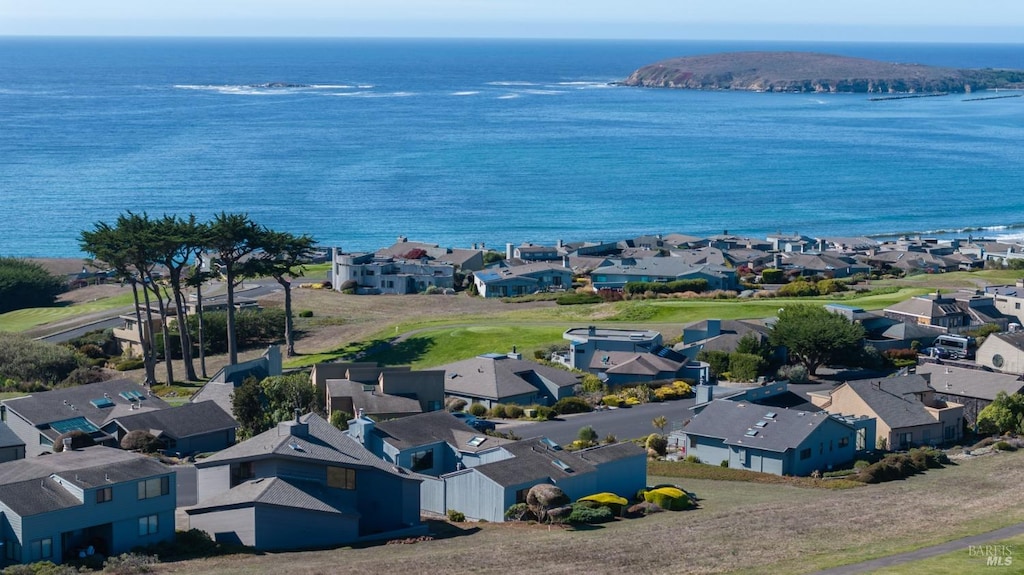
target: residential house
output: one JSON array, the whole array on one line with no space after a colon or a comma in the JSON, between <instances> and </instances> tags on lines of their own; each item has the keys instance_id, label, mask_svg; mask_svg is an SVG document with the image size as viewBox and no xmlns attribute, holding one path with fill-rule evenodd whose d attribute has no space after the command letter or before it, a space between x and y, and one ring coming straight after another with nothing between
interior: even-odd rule
<instances>
[{"instance_id":1,"label":"residential house","mask_svg":"<svg viewBox=\"0 0 1024 575\"><path fill-rule=\"evenodd\" d=\"M508 267L494 267L474 272L474 282L480 297L512 297L547 291L564 291L572 286L572 269L564 265L541 262Z\"/></svg>"},{"instance_id":2,"label":"residential house","mask_svg":"<svg viewBox=\"0 0 1024 575\"><path fill-rule=\"evenodd\" d=\"M869 250L876 249L879 245L879 241L866 237L825 237L817 239L819 243L825 250L849 254L849 253L866 252Z\"/></svg>"},{"instance_id":3,"label":"residential house","mask_svg":"<svg viewBox=\"0 0 1024 575\"><path fill-rule=\"evenodd\" d=\"M280 550L339 546L364 540L421 535L427 531L420 521L419 478L378 458L351 437L313 413L280 424L276 427L196 463L198 505L187 509L189 527L204 530L218 541L244 544L260 550Z\"/></svg>"},{"instance_id":4,"label":"residential house","mask_svg":"<svg viewBox=\"0 0 1024 575\"><path fill-rule=\"evenodd\" d=\"M546 246L527 243L519 246L515 246L511 243L506 243L506 260L521 260L522 262L561 261L563 254L559 246Z\"/></svg>"},{"instance_id":5,"label":"residential house","mask_svg":"<svg viewBox=\"0 0 1024 575\"><path fill-rule=\"evenodd\" d=\"M804 476L845 466L853 461L857 452L871 448L873 430L868 419L859 420L860 428L854 425L855 418L836 417L824 412L779 409L741 401L719 400L712 401L682 429L685 436L685 453L709 464L727 463L729 467L773 474Z\"/></svg>"},{"instance_id":6,"label":"residential house","mask_svg":"<svg viewBox=\"0 0 1024 575\"><path fill-rule=\"evenodd\" d=\"M867 274L871 272L871 266L857 262L854 258L835 253L805 253L787 252L779 254L776 267L797 273L802 276L820 276L828 278L846 278L858 274Z\"/></svg>"},{"instance_id":7,"label":"residential house","mask_svg":"<svg viewBox=\"0 0 1024 575\"><path fill-rule=\"evenodd\" d=\"M1022 311L1022 304L1024 304L1024 280L1018 280L1014 285L988 286L984 288L984 293L993 298L993 305L1002 315L1010 318L1011 322L1024 326L1024 311Z\"/></svg>"},{"instance_id":8,"label":"residential house","mask_svg":"<svg viewBox=\"0 0 1024 575\"><path fill-rule=\"evenodd\" d=\"M0 463L24 458L26 445L24 441L19 437L4 423L0 421Z\"/></svg>"},{"instance_id":9,"label":"residential house","mask_svg":"<svg viewBox=\"0 0 1024 575\"><path fill-rule=\"evenodd\" d=\"M993 372L982 369L973 369L952 365L929 362L925 362L915 367L915 372L925 378L935 391L934 396L937 400L961 404L964 408L964 421L967 427L975 429L978 414L995 399L999 392L1004 392L1008 395L1024 392L1024 383L1019 375Z\"/></svg>"},{"instance_id":10,"label":"residential house","mask_svg":"<svg viewBox=\"0 0 1024 575\"><path fill-rule=\"evenodd\" d=\"M438 367L445 372L445 393L447 397L462 399L470 403L480 403L489 408L498 403L526 405L536 404L550 405L564 397L573 396L575 388L580 382L580 375L561 369L523 360L514 350L511 354L488 354Z\"/></svg>"},{"instance_id":11,"label":"residential house","mask_svg":"<svg viewBox=\"0 0 1024 575\"><path fill-rule=\"evenodd\" d=\"M946 442L954 442L962 438L964 410L962 405L954 402L941 400L936 397L935 391L922 375L907 375L899 377L857 380L844 383L827 394L811 394L812 401L819 407L833 414L873 417L877 420L878 447L884 449L905 449L919 445L935 445Z\"/></svg>"},{"instance_id":12,"label":"residential house","mask_svg":"<svg viewBox=\"0 0 1024 575\"><path fill-rule=\"evenodd\" d=\"M594 357L601 352L617 351L622 352L650 352L662 346L662 336L659 332L651 330L633 330L590 326L586 328L570 328L564 332L563 339L570 341L567 355L559 359L569 367L575 369L587 369Z\"/></svg>"},{"instance_id":13,"label":"residential house","mask_svg":"<svg viewBox=\"0 0 1024 575\"><path fill-rule=\"evenodd\" d=\"M799 253L816 250L819 246L817 240L796 233L788 234L778 233L767 235L767 240L771 246L771 251L791 253L795 252Z\"/></svg>"},{"instance_id":14,"label":"residential house","mask_svg":"<svg viewBox=\"0 0 1024 575\"><path fill-rule=\"evenodd\" d=\"M771 329L764 322L756 320L730 320L710 319L693 323L684 327L681 342L673 346L674 350L694 360L700 351L722 351L730 353L736 351L739 341L746 337L753 337L760 345L767 345ZM772 360L784 361L788 355L785 347L780 346L773 349Z\"/></svg>"},{"instance_id":15,"label":"residential house","mask_svg":"<svg viewBox=\"0 0 1024 575\"><path fill-rule=\"evenodd\" d=\"M337 248L333 248L331 281L334 289L338 291L349 288L350 282L354 282L356 292L362 294L410 294L421 293L431 287L446 289L454 289L454 265L447 263L432 262L425 256L416 260L406 260L389 257L381 258L371 253L343 253Z\"/></svg>"},{"instance_id":16,"label":"residential house","mask_svg":"<svg viewBox=\"0 0 1024 575\"><path fill-rule=\"evenodd\" d=\"M59 454L0 463L0 539L4 543L0 565L46 561L58 563L91 555L110 556L126 553L137 547L173 540L175 531L176 475L170 468L151 457L101 446L82 449L67 449Z\"/></svg>"},{"instance_id":17,"label":"residential house","mask_svg":"<svg viewBox=\"0 0 1024 575\"><path fill-rule=\"evenodd\" d=\"M441 247L437 244L431 244L419 242L410 242L406 236L399 236L397 242L388 248L379 249L375 255L379 258L392 258L402 260L418 260L425 256L435 263L445 263L453 265L456 269L464 271L475 271L483 268L483 249L477 249L475 244L472 249Z\"/></svg>"},{"instance_id":18,"label":"residential house","mask_svg":"<svg viewBox=\"0 0 1024 575\"><path fill-rule=\"evenodd\" d=\"M120 416L113 420L116 426L114 434L119 443L128 432L140 430L150 433L158 440L164 452L171 454L187 455L220 451L235 443L238 423L214 401L204 401L195 403L187 403L178 407L160 410L137 411L132 414Z\"/></svg>"},{"instance_id":19,"label":"residential house","mask_svg":"<svg viewBox=\"0 0 1024 575\"><path fill-rule=\"evenodd\" d=\"M367 418L358 418L350 423L350 432L387 461L422 473L421 499L424 511L443 514L449 509L460 511L470 518L497 522L504 521L504 512L513 504L525 501L528 490L536 484L547 483L557 485L573 500L599 492L611 492L629 498L646 485L646 452L631 442L600 446L575 452L567 452L550 440L542 437L513 441L482 435L445 412L436 412L377 424Z\"/></svg>"},{"instance_id":20,"label":"residential house","mask_svg":"<svg viewBox=\"0 0 1024 575\"><path fill-rule=\"evenodd\" d=\"M166 409L171 407L159 397L151 394L143 387L131 380L119 379L66 388L60 388L2 401L2 419L13 432L24 442L26 456L31 457L52 451L53 443L61 434L77 430L87 433L98 443L114 447L118 446L116 418L139 413Z\"/></svg>"},{"instance_id":21,"label":"residential house","mask_svg":"<svg viewBox=\"0 0 1024 575\"><path fill-rule=\"evenodd\" d=\"M629 282L642 282L665 283L674 281L702 279L707 281L709 289L719 289L728 290L737 288L736 274L734 269L709 264L693 265L687 263L683 258L669 257L649 257L645 258L625 258L617 260L609 260L609 263L594 270L591 275L592 283L595 290L609 289L620 290Z\"/></svg>"},{"instance_id":22,"label":"residential house","mask_svg":"<svg viewBox=\"0 0 1024 575\"><path fill-rule=\"evenodd\" d=\"M1004 373L1019 375L1024 375L1024 331L989 334L975 352L975 360L978 365Z\"/></svg>"},{"instance_id":23,"label":"residential house","mask_svg":"<svg viewBox=\"0 0 1024 575\"><path fill-rule=\"evenodd\" d=\"M225 366L211 377L203 387L192 396L190 401L194 403L205 401L214 401L227 413L233 415L232 396L236 388L240 386L246 379L253 378L260 381L268 377L278 376L283 373L281 352L279 346L269 346L265 352L259 357L233 365Z\"/></svg>"},{"instance_id":24,"label":"residential house","mask_svg":"<svg viewBox=\"0 0 1024 575\"><path fill-rule=\"evenodd\" d=\"M995 324L1006 330L1009 322L994 305L994 298L972 291L966 291L949 294L936 293L916 296L883 309L885 317L904 322L936 327L939 332L957 333L986 324Z\"/></svg>"}]
</instances>

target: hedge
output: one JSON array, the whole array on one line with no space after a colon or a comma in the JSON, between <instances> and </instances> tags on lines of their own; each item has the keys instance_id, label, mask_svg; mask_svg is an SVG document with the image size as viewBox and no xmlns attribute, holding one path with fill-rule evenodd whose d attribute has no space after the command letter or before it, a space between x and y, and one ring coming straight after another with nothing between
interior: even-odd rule
<instances>
[{"instance_id":1,"label":"hedge","mask_svg":"<svg viewBox=\"0 0 1024 575\"><path fill-rule=\"evenodd\" d=\"M694 279L692 280L680 280L668 282L627 282L624 287L624 291L629 294L641 295L647 292L652 292L658 294L664 294L688 292L700 293L708 290L708 281L704 279Z\"/></svg>"},{"instance_id":2,"label":"hedge","mask_svg":"<svg viewBox=\"0 0 1024 575\"><path fill-rule=\"evenodd\" d=\"M644 497L645 501L658 505L662 509L675 511L688 509L693 505L687 494L680 489L673 487L661 487L644 492Z\"/></svg>"}]
</instances>

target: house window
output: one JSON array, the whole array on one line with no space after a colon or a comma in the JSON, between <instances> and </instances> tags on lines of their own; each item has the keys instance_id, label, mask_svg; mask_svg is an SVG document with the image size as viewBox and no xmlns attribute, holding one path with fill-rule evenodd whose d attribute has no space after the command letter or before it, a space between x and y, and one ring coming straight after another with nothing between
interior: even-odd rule
<instances>
[{"instance_id":1,"label":"house window","mask_svg":"<svg viewBox=\"0 0 1024 575\"><path fill-rule=\"evenodd\" d=\"M138 534L141 536L150 535L158 533L159 527L159 519L157 514L139 517L139 524L138 522L139 529Z\"/></svg>"},{"instance_id":2,"label":"house window","mask_svg":"<svg viewBox=\"0 0 1024 575\"><path fill-rule=\"evenodd\" d=\"M903 433L899 434L899 448L905 449L909 447L912 441L912 432Z\"/></svg>"},{"instance_id":3,"label":"house window","mask_svg":"<svg viewBox=\"0 0 1024 575\"><path fill-rule=\"evenodd\" d=\"M411 457L411 471L422 471L432 469L434 465L433 460L433 450L426 450L413 453Z\"/></svg>"},{"instance_id":4,"label":"house window","mask_svg":"<svg viewBox=\"0 0 1024 575\"><path fill-rule=\"evenodd\" d=\"M1017 310L1021 309L1021 305L1020 302L1015 302L1015 309Z\"/></svg>"},{"instance_id":5,"label":"house window","mask_svg":"<svg viewBox=\"0 0 1024 575\"><path fill-rule=\"evenodd\" d=\"M17 540L12 539L5 541L4 549L4 555L6 559L14 561L21 561L21 549Z\"/></svg>"},{"instance_id":6,"label":"house window","mask_svg":"<svg viewBox=\"0 0 1024 575\"><path fill-rule=\"evenodd\" d=\"M800 451L800 459L803 460L809 459L811 456L811 448L807 448Z\"/></svg>"},{"instance_id":7,"label":"house window","mask_svg":"<svg viewBox=\"0 0 1024 575\"><path fill-rule=\"evenodd\" d=\"M356 470L348 468L328 466L327 471L327 485L331 487L348 490L356 490Z\"/></svg>"},{"instance_id":8,"label":"house window","mask_svg":"<svg viewBox=\"0 0 1024 575\"><path fill-rule=\"evenodd\" d=\"M53 557L52 546L52 538L45 538L30 542L30 559L45 559Z\"/></svg>"},{"instance_id":9,"label":"house window","mask_svg":"<svg viewBox=\"0 0 1024 575\"><path fill-rule=\"evenodd\" d=\"M443 402L440 400L435 400L433 401L427 401L427 407L428 407L427 411L437 411L443 409Z\"/></svg>"},{"instance_id":10,"label":"house window","mask_svg":"<svg viewBox=\"0 0 1024 575\"><path fill-rule=\"evenodd\" d=\"M230 483L231 487L236 486L255 477L254 462L250 461L248 462L244 462L231 466L231 479Z\"/></svg>"},{"instance_id":11,"label":"house window","mask_svg":"<svg viewBox=\"0 0 1024 575\"><path fill-rule=\"evenodd\" d=\"M161 496L169 494L169 477L165 476L146 480L138 482L138 499L142 500Z\"/></svg>"},{"instance_id":12,"label":"house window","mask_svg":"<svg viewBox=\"0 0 1024 575\"><path fill-rule=\"evenodd\" d=\"M839 448L843 448L848 446L849 444L849 437L843 437L839 439L838 446Z\"/></svg>"},{"instance_id":13,"label":"house window","mask_svg":"<svg viewBox=\"0 0 1024 575\"><path fill-rule=\"evenodd\" d=\"M112 488L107 487L96 490L96 503L103 503L107 502L112 501Z\"/></svg>"}]
</instances>

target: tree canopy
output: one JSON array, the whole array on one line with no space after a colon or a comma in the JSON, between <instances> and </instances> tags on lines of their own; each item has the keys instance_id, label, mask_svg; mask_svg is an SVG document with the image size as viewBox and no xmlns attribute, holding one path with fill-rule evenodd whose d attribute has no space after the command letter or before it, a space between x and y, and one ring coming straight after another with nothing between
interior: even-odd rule
<instances>
[{"instance_id":1,"label":"tree canopy","mask_svg":"<svg viewBox=\"0 0 1024 575\"><path fill-rule=\"evenodd\" d=\"M814 305L796 304L780 310L778 317L770 332L769 340L772 345L786 347L790 355L795 358L806 367L810 375L814 375L817 369L842 353L851 351L861 345L864 334L864 328L843 316Z\"/></svg>"},{"instance_id":2,"label":"tree canopy","mask_svg":"<svg viewBox=\"0 0 1024 575\"><path fill-rule=\"evenodd\" d=\"M66 290L66 284L64 278L52 274L39 264L23 259L4 257L0 257L0 313L27 308L52 306L55 302L57 296Z\"/></svg>"},{"instance_id":3,"label":"tree canopy","mask_svg":"<svg viewBox=\"0 0 1024 575\"><path fill-rule=\"evenodd\" d=\"M1016 394L1009 395L1000 390L991 404L982 409L978 416L977 422L979 431L986 434L1019 433L1024 432L1024 395Z\"/></svg>"}]
</instances>

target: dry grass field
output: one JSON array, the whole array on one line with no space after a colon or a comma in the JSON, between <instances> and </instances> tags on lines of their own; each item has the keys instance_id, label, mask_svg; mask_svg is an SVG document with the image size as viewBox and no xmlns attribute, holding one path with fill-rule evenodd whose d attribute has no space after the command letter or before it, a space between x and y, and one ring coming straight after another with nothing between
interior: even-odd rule
<instances>
[{"instance_id":1,"label":"dry grass field","mask_svg":"<svg viewBox=\"0 0 1024 575\"><path fill-rule=\"evenodd\" d=\"M847 490L812 489L782 485L688 479L683 487L699 496L699 510L660 514L578 530L507 524L469 523L453 525L438 523L436 540L409 545L382 545L298 553L238 555L165 564L155 570L159 573L206 573L225 575L260 573L303 575L338 573L488 573L535 572L549 574L592 573L806 573L836 565L858 562L943 542L1024 521L1024 513L1015 496L1024 467L1024 453L1005 453L977 458L902 481ZM663 479L650 477L651 484Z\"/></svg>"}]
</instances>

